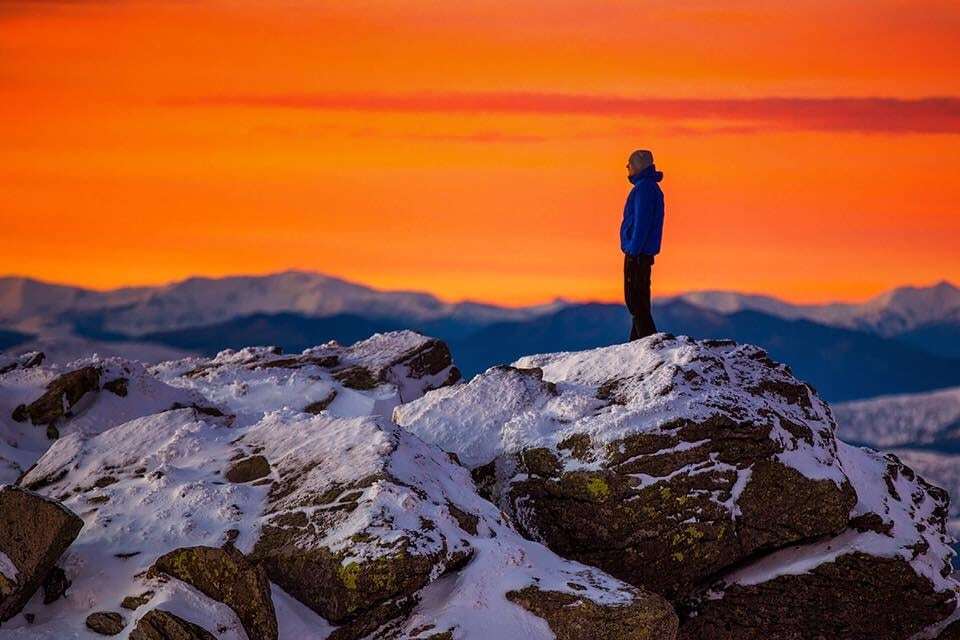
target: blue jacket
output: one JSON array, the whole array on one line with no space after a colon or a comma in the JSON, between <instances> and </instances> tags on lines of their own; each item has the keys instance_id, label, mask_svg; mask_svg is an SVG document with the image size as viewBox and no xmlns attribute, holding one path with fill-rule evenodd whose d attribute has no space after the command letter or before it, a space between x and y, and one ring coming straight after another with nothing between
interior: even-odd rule
<instances>
[{"instance_id":1,"label":"blue jacket","mask_svg":"<svg viewBox=\"0 0 960 640\"><path fill-rule=\"evenodd\" d=\"M635 256L641 254L656 255L660 252L662 239L664 216L664 196L659 184L663 177L663 173L656 170L655 166L651 166L628 179L635 185L626 199L620 233L622 250L625 254Z\"/></svg>"}]
</instances>

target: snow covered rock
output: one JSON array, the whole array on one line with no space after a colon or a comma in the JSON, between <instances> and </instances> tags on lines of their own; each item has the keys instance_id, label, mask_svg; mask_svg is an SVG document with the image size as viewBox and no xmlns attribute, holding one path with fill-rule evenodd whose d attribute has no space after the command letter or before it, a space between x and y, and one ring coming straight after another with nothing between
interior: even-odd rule
<instances>
[{"instance_id":1,"label":"snow covered rock","mask_svg":"<svg viewBox=\"0 0 960 640\"><path fill-rule=\"evenodd\" d=\"M827 408L814 393L756 348L661 338L587 352L523 358L514 368L495 368L460 387L440 391L396 410L398 424L456 454L492 489L495 499L514 515L522 531L563 555L598 566L634 584L645 585L672 598L684 597L705 579L755 553L797 541L842 530L857 498L836 463L836 445Z\"/></svg>"},{"instance_id":2,"label":"snow covered rock","mask_svg":"<svg viewBox=\"0 0 960 640\"><path fill-rule=\"evenodd\" d=\"M214 636L200 626L185 620L169 612L159 609L153 609L143 616L138 622L136 627L129 636L129 640L217 640Z\"/></svg>"},{"instance_id":3,"label":"snow covered rock","mask_svg":"<svg viewBox=\"0 0 960 640\"><path fill-rule=\"evenodd\" d=\"M216 586L222 560L241 554L270 577L269 596L280 640L357 639L373 633L392 638L554 638L555 613L508 599L508 594L534 588L581 605L560 613L588 629L599 619L612 628L629 628L628 640L673 640L678 626L677 616L665 599L619 581L599 571L558 557L541 545L522 538L502 520L498 508L478 496L468 472L445 453L377 416L346 417L289 410L271 411L249 424L240 416L233 422L186 408L138 418L91 437L73 433L57 441L22 481L40 485L47 494L62 496L88 523L63 564L73 584L68 598L30 609L37 618L29 625L17 618L10 632L13 638L61 638L79 628L90 612L128 609L125 633L132 633L152 610L162 609L205 628L222 640L273 637L266 605L255 616L242 608L255 599ZM231 483L223 477L233 461L260 455L269 465L269 474L253 482ZM154 593L142 603L140 594Z\"/></svg>"},{"instance_id":4,"label":"snow covered rock","mask_svg":"<svg viewBox=\"0 0 960 640\"><path fill-rule=\"evenodd\" d=\"M86 366L61 375L50 382L43 395L28 405L22 405L16 409L12 415L13 419L19 422L29 420L32 424L50 427L60 419L72 416L72 409L89 393L94 393L100 391L101 368L93 366Z\"/></svg>"},{"instance_id":5,"label":"snow covered rock","mask_svg":"<svg viewBox=\"0 0 960 640\"><path fill-rule=\"evenodd\" d=\"M661 609L652 609L642 600L631 605L616 607L603 607L589 599L562 592L543 591L534 585L521 590L508 592L506 596L508 600L521 606L547 621L557 640L631 640L637 638L666 638L669 630L663 623L664 615Z\"/></svg>"},{"instance_id":6,"label":"snow covered rock","mask_svg":"<svg viewBox=\"0 0 960 640\"><path fill-rule=\"evenodd\" d=\"M59 558L76 537L83 525L82 520L58 503L17 487L8 485L0 487L0 621L6 621L21 611L23 607L44 582Z\"/></svg>"},{"instance_id":7,"label":"snow covered rock","mask_svg":"<svg viewBox=\"0 0 960 640\"><path fill-rule=\"evenodd\" d=\"M798 636L791 622L815 630L824 597L847 634L823 633L823 637L903 638L947 616L955 606L956 583L946 577L951 553L944 528L947 494L923 481L903 465L838 442L832 413L813 391L758 348L721 341L697 341L660 334L639 342L582 352L524 357L512 367L494 368L463 385L441 389L396 409L393 417L402 427L458 456L488 494L510 514L526 537L541 541L562 556L594 565L628 582L665 595L681 606L689 638L817 637L805 631ZM885 567L886 590L871 590L868 567ZM748 588L730 577L765 566ZM776 597L765 597L782 574L794 574ZM746 587L751 606L770 615L754 616L740 604ZM874 609L889 631L879 633L870 615Z\"/></svg>"},{"instance_id":8,"label":"snow covered rock","mask_svg":"<svg viewBox=\"0 0 960 640\"><path fill-rule=\"evenodd\" d=\"M560 560L545 550L533 549L501 521L499 511L476 495L468 474L440 451L381 419L367 418L347 420L321 416L311 420L310 427L276 433L251 431L239 443L271 460L278 475L268 494L260 534L250 557L264 564L273 582L333 623L341 625L332 638L360 638L399 617L409 616L395 631L402 638L428 623L435 632L452 631L461 617L440 615L431 608L415 610L419 591L446 574L490 572L482 578L486 590L474 594L475 586L451 584L441 611L474 606L468 596L485 603L514 589L549 583L562 594L592 602L612 616L633 606L648 613L650 623L634 632L633 638L668 637L674 617L667 604L652 596L627 589L603 576ZM543 564L524 562L525 557L539 555ZM474 637L467 626L464 637ZM583 587L583 594L570 581Z\"/></svg>"},{"instance_id":9,"label":"snow covered rock","mask_svg":"<svg viewBox=\"0 0 960 640\"><path fill-rule=\"evenodd\" d=\"M774 638L815 637L840 637L855 640L907 638L947 618L956 608L957 584L950 576L951 541L946 531L948 494L923 480L895 457L839 443L838 457L859 498L846 529L835 536L783 548L724 575L688 604L690 617L681 637L700 640L753 638L758 625Z\"/></svg>"},{"instance_id":10,"label":"snow covered rock","mask_svg":"<svg viewBox=\"0 0 960 640\"><path fill-rule=\"evenodd\" d=\"M19 368L32 368L41 365L46 357L44 353L39 351L32 351L15 356L5 353L0 353L0 375L4 374Z\"/></svg>"},{"instance_id":11,"label":"snow covered rock","mask_svg":"<svg viewBox=\"0 0 960 640\"><path fill-rule=\"evenodd\" d=\"M36 461L57 437L71 433L96 434L134 418L166 410L176 405L192 405L206 402L202 396L190 390L174 388L155 378L139 363L116 358L105 359L94 356L77 361L66 367L41 366L42 358L27 354L24 366L18 366L0 373L0 482L13 482Z\"/></svg>"},{"instance_id":12,"label":"snow covered rock","mask_svg":"<svg viewBox=\"0 0 960 640\"><path fill-rule=\"evenodd\" d=\"M154 563L153 570L183 581L207 596L228 606L237 615L248 637L266 640L277 640L278 634L276 615L272 601L269 581L261 568L251 562L240 552L228 543L224 548L208 547L194 547L177 549L162 556Z\"/></svg>"},{"instance_id":13,"label":"snow covered rock","mask_svg":"<svg viewBox=\"0 0 960 640\"><path fill-rule=\"evenodd\" d=\"M286 408L313 413L324 411L341 416L372 415L377 414L389 416L394 406L417 398L429 390L456 382L461 377L444 342L410 331L377 334L348 347L331 342L295 355L284 355L274 347L252 347L237 351L225 350L212 359L192 358L160 364L153 368L154 373L169 384L201 393L217 406L227 407L232 413L257 419L269 411Z\"/></svg>"}]
</instances>

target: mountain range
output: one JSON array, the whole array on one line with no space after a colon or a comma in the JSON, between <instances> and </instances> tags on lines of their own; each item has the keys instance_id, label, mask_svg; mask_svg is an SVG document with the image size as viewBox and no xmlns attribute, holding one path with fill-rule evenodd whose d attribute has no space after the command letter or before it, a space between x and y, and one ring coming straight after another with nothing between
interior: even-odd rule
<instances>
[{"instance_id":1,"label":"mountain range","mask_svg":"<svg viewBox=\"0 0 960 640\"><path fill-rule=\"evenodd\" d=\"M190 279L170 285L99 291L46 283L26 278L0 278L0 349L25 349L39 344L56 358L59 344L68 344L70 357L85 348L106 353L124 353L126 349L153 350L160 354L199 353L210 355L222 349L269 343L293 352L333 339L346 344L375 332L411 328L447 340L463 373L472 375L526 353L577 350L623 342L630 318L621 304L555 302L544 305L515 308L472 302L448 303L426 293L379 290L320 274L292 271L272 275ZM768 296L718 291L694 292L656 300L655 313L660 330L702 338L726 338L760 345L835 402L896 393L913 393L960 385L960 289L946 281L931 287L901 287L859 304L797 305Z\"/></svg>"}]
</instances>

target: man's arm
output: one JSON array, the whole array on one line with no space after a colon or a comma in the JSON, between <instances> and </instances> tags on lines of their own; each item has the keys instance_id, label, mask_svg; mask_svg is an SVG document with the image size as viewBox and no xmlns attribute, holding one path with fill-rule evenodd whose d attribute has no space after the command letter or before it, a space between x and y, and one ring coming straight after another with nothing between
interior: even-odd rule
<instances>
[{"instance_id":1,"label":"man's arm","mask_svg":"<svg viewBox=\"0 0 960 640\"><path fill-rule=\"evenodd\" d=\"M633 200L632 223L630 231L630 239L628 243L631 255L636 255L640 253L646 244L655 223L656 205L654 194L651 189L642 189L637 192Z\"/></svg>"}]
</instances>

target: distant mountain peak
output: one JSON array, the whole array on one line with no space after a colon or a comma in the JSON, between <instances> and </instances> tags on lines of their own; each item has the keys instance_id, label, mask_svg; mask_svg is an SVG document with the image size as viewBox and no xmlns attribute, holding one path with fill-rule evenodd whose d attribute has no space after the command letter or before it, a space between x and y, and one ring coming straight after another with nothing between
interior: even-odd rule
<instances>
[{"instance_id":1,"label":"distant mountain peak","mask_svg":"<svg viewBox=\"0 0 960 640\"><path fill-rule=\"evenodd\" d=\"M474 301L446 302L426 292L381 290L334 276L306 270L293 269L265 275L197 276L160 286L131 287L101 291L50 283L23 276L0 277L0 322L4 327L39 332L45 327L69 327L80 318L101 317L103 331L135 335L217 323L257 313L295 313L310 317L324 317L339 314L356 314L370 317L387 316L420 322L455 318L480 324L533 318L562 309L572 304L561 298L544 304L521 307L505 307ZM890 337L931 325L960 322L960 288L945 279L930 286L906 286L888 291L863 303L840 303L813 305L794 304L769 295L705 289L658 300L662 303L677 300L722 314L756 311L786 319L804 319L836 327L861 329Z\"/></svg>"},{"instance_id":2,"label":"distant mountain peak","mask_svg":"<svg viewBox=\"0 0 960 640\"><path fill-rule=\"evenodd\" d=\"M413 323L453 318L479 324L531 318L560 309L560 303L518 308L503 307L479 302L446 302L429 293L414 291L381 290L333 276L302 270L289 270L265 275L238 275L219 277L197 276L160 286L129 288L100 291L48 283L21 277L0 278L0 325L42 333L51 330L69 330L79 321L99 332L131 336L220 323L236 318L257 314L293 313L308 317L326 317L341 314L405 319Z\"/></svg>"},{"instance_id":3,"label":"distant mountain peak","mask_svg":"<svg viewBox=\"0 0 960 640\"><path fill-rule=\"evenodd\" d=\"M699 307L726 314L747 310L759 311L787 319L805 319L833 326L868 330L886 336L894 336L931 324L960 321L960 288L948 281L944 280L929 286L905 286L890 290L861 303L795 304L766 295L740 293L732 291L700 291L683 294L676 297Z\"/></svg>"}]
</instances>

